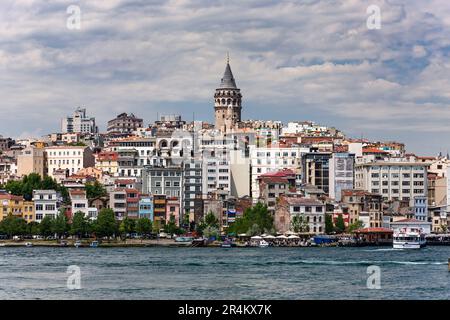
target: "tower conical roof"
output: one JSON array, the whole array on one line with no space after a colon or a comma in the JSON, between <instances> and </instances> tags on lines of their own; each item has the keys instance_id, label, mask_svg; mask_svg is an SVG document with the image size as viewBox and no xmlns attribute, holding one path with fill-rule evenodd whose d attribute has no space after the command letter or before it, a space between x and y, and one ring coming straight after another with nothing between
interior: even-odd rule
<instances>
[{"instance_id":1,"label":"tower conical roof","mask_svg":"<svg viewBox=\"0 0 450 320\"><path fill-rule=\"evenodd\" d=\"M221 83L219 88L236 89L238 89L237 88L233 74L229 63L227 63L225 71L222 80L221 78Z\"/></svg>"}]
</instances>

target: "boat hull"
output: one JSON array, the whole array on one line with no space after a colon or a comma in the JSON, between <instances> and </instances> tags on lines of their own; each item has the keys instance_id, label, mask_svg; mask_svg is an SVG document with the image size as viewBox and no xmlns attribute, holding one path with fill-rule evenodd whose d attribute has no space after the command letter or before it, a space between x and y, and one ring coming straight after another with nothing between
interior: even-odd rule
<instances>
[{"instance_id":1,"label":"boat hull","mask_svg":"<svg viewBox=\"0 0 450 320\"><path fill-rule=\"evenodd\" d=\"M394 241L393 244L393 248L396 249L419 249L427 245L426 244L425 242L408 242Z\"/></svg>"}]
</instances>

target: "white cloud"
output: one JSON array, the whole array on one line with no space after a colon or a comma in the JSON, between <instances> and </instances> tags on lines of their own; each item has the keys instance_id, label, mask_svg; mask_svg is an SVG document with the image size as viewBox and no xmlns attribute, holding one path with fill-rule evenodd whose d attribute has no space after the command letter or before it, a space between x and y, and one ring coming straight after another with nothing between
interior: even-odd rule
<instances>
[{"instance_id":1,"label":"white cloud","mask_svg":"<svg viewBox=\"0 0 450 320\"><path fill-rule=\"evenodd\" d=\"M21 1L5 0L0 5L0 92L2 99L0 114L5 121L1 135L18 135L22 132L32 132L37 123L51 131L58 130L59 119L79 105L85 105L101 124L112 117L112 112L133 111L150 121L160 109L173 112L181 111L189 119L193 109L207 120L212 120L212 96L223 72L226 52L230 50L232 68L244 95L244 110L251 118L310 119L327 122L350 132L364 127L375 135L383 125L396 132L414 130L407 142L417 149L423 145L422 134L446 125L450 119L449 102L450 9L445 0L421 1L394 0L361 1L339 0L277 1L273 0L229 1L150 0ZM82 30L70 31L65 27L66 7L73 2L81 6L82 12ZM366 7L373 3L380 5L382 13L382 30L368 30L366 26ZM448 136L441 136L426 151L436 150L438 144L447 144Z\"/></svg>"}]
</instances>

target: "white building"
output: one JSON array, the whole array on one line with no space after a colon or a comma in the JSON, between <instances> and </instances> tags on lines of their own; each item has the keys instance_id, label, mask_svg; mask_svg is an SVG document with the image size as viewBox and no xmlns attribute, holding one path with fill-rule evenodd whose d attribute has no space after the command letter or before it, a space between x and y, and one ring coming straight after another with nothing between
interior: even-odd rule
<instances>
[{"instance_id":1,"label":"white building","mask_svg":"<svg viewBox=\"0 0 450 320\"><path fill-rule=\"evenodd\" d=\"M301 181L301 157L302 153L309 152L309 148L299 147L258 147L252 144L250 147L251 175L251 196L255 202L259 197L259 186L257 180L258 176L266 173L279 171L283 169L290 169L298 175L297 180Z\"/></svg>"},{"instance_id":2,"label":"white building","mask_svg":"<svg viewBox=\"0 0 450 320\"><path fill-rule=\"evenodd\" d=\"M86 108L77 108L72 116L68 116L62 120L61 125L61 131L64 133L89 133L93 134L99 132L95 123L95 118L86 116Z\"/></svg>"},{"instance_id":3,"label":"white building","mask_svg":"<svg viewBox=\"0 0 450 320\"><path fill-rule=\"evenodd\" d=\"M33 190L33 198L36 222L41 222L44 217L48 216L54 218L57 216L58 212L59 201L57 192L54 190Z\"/></svg>"},{"instance_id":4,"label":"white building","mask_svg":"<svg viewBox=\"0 0 450 320\"><path fill-rule=\"evenodd\" d=\"M354 185L354 165L355 161L354 154L346 153L333 153L331 158L329 162L329 196L337 201L341 201L341 190L349 189L353 189Z\"/></svg>"},{"instance_id":5,"label":"white building","mask_svg":"<svg viewBox=\"0 0 450 320\"><path fill-rule=\"evenodd\" d=\"M381 194L384 200L406 200L410 202L410 206L414 206L414 196L427 196L427 165L419 163L413 162L393 161L389 162L385 161L374 161L376 162L360 163L355 165L355 189L362 189L375 194Z\"/></svg>"},{"instance_id":6,"label":"white building","mask_svg":"<svg viewBox=\"0 0 450 320\"><path fill-rule=\"evenodd\" d=\"M55 146L51 147L47 147L46 150L48 174L50 177L54 178L53 174L56 170L60 169L68 171L69 175L77 173L80 169L88 167L93 167L95 164L95 160L92 152L90 148L82 146Z\"/></svg>"}]
</instances>

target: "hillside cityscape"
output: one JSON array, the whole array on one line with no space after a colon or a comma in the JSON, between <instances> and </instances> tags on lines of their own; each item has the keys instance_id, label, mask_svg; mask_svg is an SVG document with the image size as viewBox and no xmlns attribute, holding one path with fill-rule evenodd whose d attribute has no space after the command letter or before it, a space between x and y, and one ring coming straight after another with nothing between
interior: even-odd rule
<instances>
[{"instance_id":1,"label":"hillside cityscape","mask_svg":"<svg viewBox=\"0 0 450 320\"><path fill-rule=\"evenodd\" d=\"M64 237L70 234L80 236L104 236L155 233L204 235L218 239L222 236L246 236L302 234L314 235L358 232L368 241L384 241L396 228L419 227L427 234L448 233L449 217L448 173L449 155L420 155L409 153L404 143L392 141L371 141L361 138L348 137L337 128L324 126L311 121L244 120L240 116L245 105L244 97L227 60L224 74L213 94L215 124L196 119L189 121L176 114L158 115L157 121L149 124L137 115L125 111L108 121L106 132L99 132L93 107L76 107L72 115L55 115L55 122L60 121L61 130L44 136L25 139L0 137L0 199L2 203L0 218L0 233L4 238L35 235Z\"/></svg>"}]
</instances>

